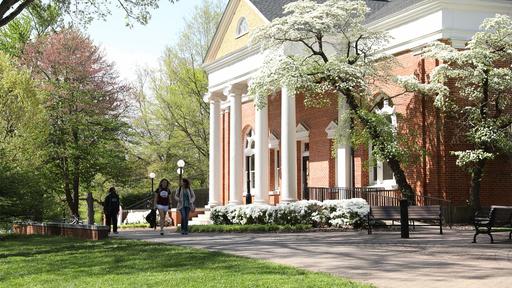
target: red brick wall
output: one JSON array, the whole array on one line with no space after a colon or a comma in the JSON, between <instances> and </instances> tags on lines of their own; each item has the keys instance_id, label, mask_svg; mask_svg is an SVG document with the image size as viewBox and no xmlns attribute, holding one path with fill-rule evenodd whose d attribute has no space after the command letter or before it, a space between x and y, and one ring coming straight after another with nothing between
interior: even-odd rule
<instances>
[{"instance_id":1,"label":"red brick wall","mask_svg":"<svg viewBox=\"0 0 512 288\"><path fill-rule=\"evenodd\" d=\"M454 163L456 159L450 152L469 148L463 143L457 143L453 136L457 126L433 106L433 98L426 98L410 93L393 98L392 102L398 114L398 129L412 149L409 159L403 166L408 180L417 193L452 200L454 205L464 206L469 197L470 178L468 174ZM301 123L309 128L310 162L310 170L309 187L335 187L335 161L332 154L332 141L327 138L325 129L330 122L337 119L337 100L333 96L329 106L322 108L306 108L303 95L296 95L296 110L297 124ZM482 184L481 200L483 205L497 204L512 205L512 193L508 192L512 184L512 165L510 157L502 158L488 162ZM429 82L431 72L439 63L434 60L422 60L420 56L407 52L396 56L400 65L390 70L393 75L415 75L423 82ZM367 147L356 147L354 156L355 168L355 186L365 186L369 185L368 152ZM223 115L223 172L224 203L228 202L229 188L229 112ZM281 121L280 113L281 105L280 93L269 97L269 130L279 138ZM252 101L242 105L242 127L254 127L254 107ZM302 188L302 156L301 145L297 142L297 195L300 200ZM381 86L381 92L391 96L401 93L401 89L395 85L390 84ZM274 189L274 151L270 151L270 180L269 191ZM271 202L275 203L279 197L271 197Z\"/></svg>"}]
</instances>

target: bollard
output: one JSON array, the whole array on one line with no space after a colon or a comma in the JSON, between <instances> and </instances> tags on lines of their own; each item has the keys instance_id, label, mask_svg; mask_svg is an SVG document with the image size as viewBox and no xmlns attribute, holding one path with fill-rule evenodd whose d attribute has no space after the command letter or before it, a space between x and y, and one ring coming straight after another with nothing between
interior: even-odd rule
<instances>
[{"instance_id":1,"label":"bollard","mask_svg":"<svg viewBox=\"0 0 512 288\"><path fill-rule=\"evenodd\" d=\"M401 200L400 201L400 214L401 234L401 238L409 238L409 223L408 210L408 206L409 204L407 199L403 199Z\"/></svg>"},{"instance_id":2,"label":"bollard","mask_svg":"<svg viewBox=\"0 0 512 288\"><path fill-rule=\"evenodd\" d=\"M94 225L94 206L93 197L91 192L88 192L86 200L87 198L88 216L88 224L90 225Z\"/></svg>"}]
</instances>

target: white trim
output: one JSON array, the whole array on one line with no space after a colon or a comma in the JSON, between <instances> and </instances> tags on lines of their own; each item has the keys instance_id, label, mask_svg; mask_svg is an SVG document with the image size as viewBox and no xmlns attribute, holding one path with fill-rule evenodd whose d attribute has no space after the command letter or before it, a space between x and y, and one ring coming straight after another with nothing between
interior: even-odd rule
<instances>
[{"instance_id":1,"label":"white trim","mask_svg":"<svg viewBox=\"0 0 512 288\"><path fill-rule=\"evenodd\" d=\"M227 31L241 0L230 0L228 3L217 28L204 60L204 64L210 61L215 61L214 57L216 56L224 38L223 36L225 35Z\"/></svg>"},{"instance_id":2,"label":"white trim","mask_svg":"<svg viewBox=\"0 0 512 288\"><path fill-rule=\"evenodd\" d=\"M309 141L309 130L306 126L301 123L299 123L296 128L296 141L310 142Z\"/></svg>"},{"instance_id":3,"label":"white trim","mask_svg":"<svg viewBox=\"0 0 512 288\"><path fill-rule=\"evenodd\" d=\"M325 131L327 134L327 139L334 139L336 137L336 133L338 125L337 125L335 121L331 121L326 128Z\"/></svg>"},{"instance_id":4,"label":"white trim","mask_svg":"<svg viewBox=\"0 0 512 288\"><path fill-rule=\"evenodd\" d=\"M279 147L279 140L275 135L274 133L270 132L269 135L269 149L278 149Z\"/></svg>"},{"instance_id":5,"label":"white trim","mask_svg":"<svg viewBox=\"0 0 512 288\"><path fill-rule=\"evenodd\" d=\"M240 17L237 23L235 34L235 39L236 39L248 34L249 32L249 23L246 17L245 16L241 16L243 17ZM245 29L244 31L240 31L241 25L242 25L242 21L245 21L246 25Z\"/></svg>"}]
</instances>

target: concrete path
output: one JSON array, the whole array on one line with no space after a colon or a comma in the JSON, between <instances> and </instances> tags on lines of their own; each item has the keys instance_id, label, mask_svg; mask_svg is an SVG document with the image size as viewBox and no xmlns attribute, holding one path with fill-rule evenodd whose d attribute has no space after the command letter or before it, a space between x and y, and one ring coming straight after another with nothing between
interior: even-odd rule
<instances>
[{"instance_id":1,"label":"concrete path","mask_svg":"<svg viewBox=\"0 0 512 288\"><path fill-rule=\"evenodd\" d=\"M126 231L120 233L118 237L202 248L262 259L303 268L314 271L321 271L374 284L378 287L407 288L418 287L469 288L473 287L512 288L512 241L508 240L508 234L500 233L495 236L496 243L491 245L486 235L480 235L479 244L471 244L473 231L463 231L449 230L443 235L436 234L436 230L423 229L411 234L411 239L400 239L400 232L381 231L368 236L365 231L351 232L300 233L288 234L222 234L200 233L183 236L172 232L162 237L153 231Z\"/></svg>"}]
</instances>

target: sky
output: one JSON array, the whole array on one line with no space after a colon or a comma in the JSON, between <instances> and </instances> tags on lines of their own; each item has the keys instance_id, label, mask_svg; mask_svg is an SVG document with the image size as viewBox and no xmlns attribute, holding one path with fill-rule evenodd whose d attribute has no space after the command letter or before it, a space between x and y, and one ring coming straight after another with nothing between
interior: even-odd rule
<instances>
[{"instance_id":1,"label":"sky","mask_svg":"<svg viewBox=\"0 0 512 288\"><path fill-rule=\"evenodd\" d=\"M152 12L152 18L146 26L140 24L136 24L131 28L126 26L123 12L115 7L112 8L112 15L105 21L97 20L91 24L87 30L95 44L103 48L109 60L115 62L121 76L126 80L134 80L136 76L137 67L158 67L158 60L166 47L171 45L176 41L180 31L182 30L184 23L183 19L191 16L195 6L199 5L202 0L181 0L173 4L165 0L161 0L160 4L160 8Z\"/></svg>"}]
</instances>

